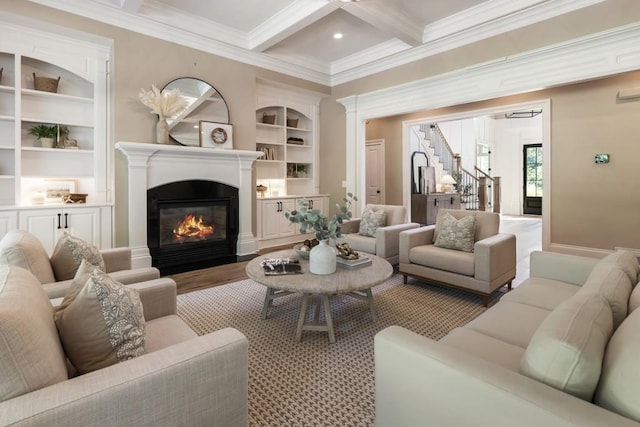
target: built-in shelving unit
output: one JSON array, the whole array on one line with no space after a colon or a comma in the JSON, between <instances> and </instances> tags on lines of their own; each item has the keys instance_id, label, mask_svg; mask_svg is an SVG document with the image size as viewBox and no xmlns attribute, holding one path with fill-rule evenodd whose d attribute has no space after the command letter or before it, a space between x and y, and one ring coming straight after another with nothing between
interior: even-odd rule
<instances>
[{"instance_id":1,"label":"built-in shelving unit","mask_svg":"<svg viewBox=\"0 0 640 427\"><path fill-rule=\"evenodd\" d=\"M256 161L256 183L267 187L264 198L257 198L258 242L260 247L272 246L300 240L301 236L285 217L285 211L295 209L297 200L304 198L315 201L315 207L326 213L328 205L328 196L319 194L318 164L319 152L318 112L319 96L299 92L286 87L258 83L256 103L256 150L264 153L263 157Z\"/></svg>"},{"instance_id":2,"label":"built-in shelving unit","mask_svg":"<svg viewBox=\"0 0 640 427\"><path fill-rule=\"evenodd\" d=\"M84 40L71 39L64 29L49 26L47 31L32 27L31 21L22 26L16 21L0 20L0 32L11 36L4 39L0 59L2 74L0 82L0 237L11 228L22 228L34 232L50 251L61 232L71 232L103 247L110 247L112 243L111 224L110 154L108 148L108 69L111 52L111 44L95 42L90 35ZM68 138L75 141L77 146L62 148L43 147L41 141L28 132L32 127L41 124L68 128ZM74 193L87 193L87 203L82 205L65 205L58 198L46 197L59 186L72 188ZM34 76L59 79L57 91L48 91L36 89Z\"/></svg>"}]
</instances>

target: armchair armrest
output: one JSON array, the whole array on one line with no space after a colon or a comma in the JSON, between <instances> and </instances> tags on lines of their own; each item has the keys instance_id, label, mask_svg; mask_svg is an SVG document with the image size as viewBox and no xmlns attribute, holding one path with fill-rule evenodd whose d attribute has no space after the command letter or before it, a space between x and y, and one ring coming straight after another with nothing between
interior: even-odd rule
<instances>
[{"instance_id":1,"label":"armchair armrest","mask_svg":"<svg viewBox=\"0 0 640 427\"><path fill-rule=\"evenodd\" d=\"M127 286L138 291L143 306L144 316L147 321L157 318L175 314L177 313L177 286L175 281L169 278L161 278L133 284Z\"/></svg>"},{"instance_id":2,"label":"armchair armrest","mask_svg":"<svg viewBox=\"0 0 640 427\"><path fill-rule=\"evenodd\" d=\"M469 426L473 425L550 427L561 426L638 426L638 423L498 365L478 358L460 350L419 335L398 326L392 326L375 335L375 418L377 427L426 425L443 426Z\"/></svg>"},{"instance_id":3,"label":"armchair armrest","mask_svg":"<svg viewBox=\"0 0 640 427\"><path fill-rule=\"evenodd\" d=\"M185 425L246 426L248 410L248 359L247 340L238 330L227 328L174 345L160 350L11 399L0 403L0 425L30 426L115 425Z\"/></svg>"},{"instance_id":4,"label":"armchair armrest","mask_svg":"<svg viewBox=\"0 0 640 427\"><path fill-rule=\"evenodd\" d=\"M475 260L475 278L485 282L490 282L513 269L515 276L516 260L516 238L515 234L499 233L490 237L477 241L474 246Z\"/></svg>"},{"instance_id":5,"label":"armchair armrest","mask_svg":"<svg viewBox=\"0 0 640 427\"><path fill-rule=\"evenodd\" d=\"M533 251L530 255L530 276L551 279L565 282L580 286L584 284L592 270L599 260L598 259L566 254L542 251Z\"/></svg>"},{"instance_id":6,"label":"armchair armrest","mask_svg":"<svg viewBox=\"0 0 640 427\"><path fill-rule=\"evenodd\" d=\"M343 234L358 233L359 231L360 223L361 219L359 218L353 218L353 219L345 221L340 225L341 233Z\"/></svg>"},{"instance_id":7,"label":"armchair armrest","mask_svg":"<svg viewBox=\"0 0 640 427\"><path fill-rule=\"evenodd\" d=\"M376 255L383 258L388 258L399 254L399 236L402 231L418 228L421 225L417 223L405 223L401 224L391 225L377 228L376 233Z\"/></svg>"},{"instance_id":8,"label":"armchair armrest","mask_svg":"<svg viewBox=\"0 0 640 427\"><path fill-rule=\"evenodd\" d=\"M407 264L410 263L409 258L409 253L412 248L418 246L432 244L433 240L433 236L435 229L435 225L429 225L429 226L414 228L400 232L399 237L399 262Z\"/></svg>"},{"instance_id":9,"label":"armchair armrest","mask_svg":"<svg viewBox=\"0 0 640 427\"><path fill-rule=\"evenodd\" d=\"M131 249L127 247L118 247L120 248L101 249L100 252L104 260L106 269L106 273L110 273L114 271L125 270L129 270L132 268L131 253Z\"/></svg>"}]
</instances>

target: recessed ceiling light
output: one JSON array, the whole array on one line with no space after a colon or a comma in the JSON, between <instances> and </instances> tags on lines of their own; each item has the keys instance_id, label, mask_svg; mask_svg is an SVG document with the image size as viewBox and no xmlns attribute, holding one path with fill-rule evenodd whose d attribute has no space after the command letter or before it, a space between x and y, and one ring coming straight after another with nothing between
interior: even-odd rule
<instances>
[{"instance_id":1,"label":"recessed ceiling light","mask_svg":"<svg viewBox=\"0 0 640 427\"><path fill-rule=\"evenodd\" d=\"M335 39L339 39L343 38L343 34L341 33L334 33L333 38Z\"/></svg>"}]
</instances>

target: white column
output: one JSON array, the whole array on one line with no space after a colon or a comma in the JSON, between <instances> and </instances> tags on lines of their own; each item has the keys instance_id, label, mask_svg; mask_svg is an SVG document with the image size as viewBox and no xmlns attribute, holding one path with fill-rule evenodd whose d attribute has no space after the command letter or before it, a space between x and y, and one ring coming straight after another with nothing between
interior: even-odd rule
<instances>
[{"instance_id":1,"label":"white column","mask_svg":"<svg viewBox=\"0 0 640 427\"><path fill-rule=\"evenodd\" d=\"M252 213L252 204L254 191L251 178L252 176L252 166L256 156L250 157L243 156L238 156L239 168L238 167L239 212L241 213L239 217L239 231L236 251L239 256L255 253L257 249L256 241L252 231L252 215L247 213Z\"/></svg>"},{"instance_id":2,"label":"white column","mask_svg":"<svg viewBox=\"0 0 640 427\"><path fill-rule=\"evenodd\" d=\"M148 160L156 151L147 149L137 150L133 147L129 147L125 150L118 146L118 143L115 147L120 149L126 156L128 160L128 226L129 246L132 252L132 268L151 267L152 261L147 242L147 214L146 210L147 190L147 178Z\"/></svg>"}]
</instances>

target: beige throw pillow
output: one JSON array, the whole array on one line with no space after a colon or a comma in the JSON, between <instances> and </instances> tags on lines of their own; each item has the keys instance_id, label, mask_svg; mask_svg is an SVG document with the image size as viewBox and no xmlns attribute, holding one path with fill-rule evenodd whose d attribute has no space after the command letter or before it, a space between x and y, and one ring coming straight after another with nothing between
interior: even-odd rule
<instances>
[{"instance_id":1,"label":"beige throw pillow","mask_svg":"<svg viewBox=\"0 0 640 427\"><path fill-rule=\"evenodd\" d=\"M105 267L104 260L98 248L91 244L81 239L65 233L57 242L51 257L51 262L57 281L69 280L73 278L83 259L89 263L98 267L104 271Z\"/></svg>"},{"instance_id":2,"label":"beige throw pillow","mask_svg":"<svg viewBox=\"0 0 640 427\"><path fill-rule=\"evenodd\" d=\"M367 207L364 211L361 218L359 230L359 234L364 236L375 237L377 229L381 227L385 226L386 220L386 212L382 209L375 211Z\"/></svg>"},{"instance_id":3,"label":"beige throw pillow","mask_svg":"<svg viewBox=\"0 0 640 427\"><path fill-rule=\"evenodd\" d=\"M41 284L50 283L55 281L54 273L51 266L48 255L42 244L36 236L24 230L11 230L0 241L0 264L5 265L13 265L29 271L36 276L38 280Z\"/></svg>"},{"instance_id":4,"label":"beige throw pillow","mask_svg":"<svg viewBox=\"0 0 640 427\"><path fill-rule=\"evenodd\" d=\"M121 284L102 272L95 270L89 274L87 281L77 292L71 292L61 304L65 308L56 311L55 320L66 355L79 373L83 374L139 356L145 352L145 323L142 304L137 291Z\"/></svg>"},{"instance_id":5,"label":"beige throw pillow","mask_svg":"<svg viewBox=\"0 0 640 427\"><path fill-rule=\"evenodd\" d=\"M439 214L437 220L439 223L435 226L439 229L439 233L434 243L435 246L450 249L468 252L474 252L475 222L475 215L470 215L460 219L457 219L447 212L442 212L442 215Z\"/></svg>"},{"instance_id":6,"label":"beige throw pillow","mask_svg":"<svg viewBox=\"0 0 640 427\"><path fill-rule=\"evenodd\" d=\"M596 294L588 293L574 296L559 305L542 322L532 337L521 361L520 368L521 373L555 388L590 402L599 380L605 349L613 330L613 320L610 306L604 298Z\"/></svg>"}]
</instances>

